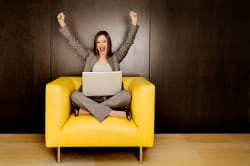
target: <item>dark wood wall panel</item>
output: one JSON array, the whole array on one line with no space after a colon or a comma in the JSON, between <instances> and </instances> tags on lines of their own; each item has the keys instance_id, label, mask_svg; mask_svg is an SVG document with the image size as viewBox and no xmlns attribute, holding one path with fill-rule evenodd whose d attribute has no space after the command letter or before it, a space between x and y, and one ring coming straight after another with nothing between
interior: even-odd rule
<instances>
[{"instance_id":1,"label":"dark wood wall panel","mask_svg":"<svg viewBox=\"0 0 250 166\"><path fill-rule=\"evenodd\" d=\"M156 86L156 132L242 132L249 131L249 126L247 110L248 76L250 69L250 53L249 49L250 41L250 1L238 0L136 0L33 0L0 0L0 102L1 106L0 113L0 132L44 132L45 90L46 83L61 75L80 75L84 65L58 31L58 25L56 17L59 11L64 11L66 15L66 22L76 37L88 48L92 48L95 33L100 30L107 30L112 38L114 51L124 39L129 23L128 11L132 9L138 12L140 28L134 44L130 50L128 55L121 65L123 71L127 74L140 75L150 79Z\"/></svg>"},{"instance_id":2,"label":"dark wood wall panel","mask_svg":"<svg viewBox=\"0 0 250 166\"><path fill-rule=\"evenodd\" d=\"M44 90L45 84L49 79L49 54L50 42L49 38L50 30L48 29L50 26L50 0L36 1L30 1L26 0L20 1L16 0L8 1L1 0L0 3L0 66L0 102L1 106L0 127L0 132L40 132L44 130Z\"/></svg>"},{"instance_id":3,"label":"dark wood wall panel","mask_svg":"<svg viewBox=\"0 0 250 166\"><path fill-rule=\"evenodd\" d=\"M80 75L83 70L84 61L82 62L81 58L77 56L73 49L69 46L67 42L58 31L59 25L56 19L57 14L62 10L66 16L66 23L70 29L70 30L81 43L84 46L89 49L93 49L93 42L95 34L100 30L104 30L108 31L112 39L113 51L116 50L123 41L128 29L130 22L128 14L129 10L134 10L138 12L139 16L139 23L140 27L133 46L130 49L127 56L121 64L121 68L125 75L139 75L149 78L149 15L150 17L149 8L149 0L134 1L134 0L83 0L85 1L77 0L72 1L68 0L56 0L52 2L52 13L51 17L52 23L51 43L52 75L52 79L62 75Z\"/></svg>"},{"instance_id":4,"label":"dark wood wall panel","mask_svg":"<svg viewBox=\"0 0 250 166\"><path fill-rule=\"evenodd\" d=\"M30 17L30 24L31 42L32 56L35 56L33 61L34 65L33 69L34 73L33 78L33 89L34 109L32 110L33 116L29 115L35 125L32 129L37 132L44 132L45 122L45 90L46 82L47 84L50 80L51 75L50 70L50 35L51 31L49 27L51 27L50 15L51 5L51 0L33 0L29 3L31 12Z\"/></svg>"},{"instance_id":5,"label":"dark wood wall panel","mask_svg":"<svg viewBox=\"0 0 250 166\"><path fill-rule=\"evenodd\" d=\"M242 1L225 1L209 0L201 1L193 0L189 1L181 0L168 0L164 1L159 0L155 1L151 1L152 5L151 16L151 27L150 78L156 85L156 131L161 132L165 132L169 131L174 132L223 132L244 131L247 123L247 72L247 60L248 54L247 47L249 22L249 4Z\"/></svg>"}]
</instances>

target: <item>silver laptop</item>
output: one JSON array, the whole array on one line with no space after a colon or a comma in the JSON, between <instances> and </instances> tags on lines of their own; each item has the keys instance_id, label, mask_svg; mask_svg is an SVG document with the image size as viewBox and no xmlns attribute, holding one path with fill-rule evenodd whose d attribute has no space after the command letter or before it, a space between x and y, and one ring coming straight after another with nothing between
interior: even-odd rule
<instances>
[{"instance_id":1,"label":"silver laptop","mask_svg":"<svg viewBox=\"0 0 250 166\"><path fill-rule=\"evenodd\" d=\"M120 91L121 91L122 85L122 71L114 71L112 72L82 72L82 91L84 95L89 96L108 96L113 95Z\"/></svg>"}]
</instances>

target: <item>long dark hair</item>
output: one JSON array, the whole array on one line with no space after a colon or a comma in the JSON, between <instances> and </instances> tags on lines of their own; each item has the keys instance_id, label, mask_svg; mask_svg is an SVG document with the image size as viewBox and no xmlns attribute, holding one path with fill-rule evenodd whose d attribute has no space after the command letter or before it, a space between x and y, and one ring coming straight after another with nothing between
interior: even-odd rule
<instances>
[{"instance_id":1,"label":"long dark hair","mask_svg":"<svg viewBox=\"0 0 250 166\"><path fill-rule=\"evenodd\" d=\"M112 55L112 51L111 53L112 49L112 44L110 36L108 32L104 31L100 31L95 35L94 44L94 51L96 56L99 56L99 52L96 46L97 44L96 45L98 37L102 35L106 37L107 41L107 48L108 46L107 51L107 57L113 56Z\"/></svg>"}]
</instances>

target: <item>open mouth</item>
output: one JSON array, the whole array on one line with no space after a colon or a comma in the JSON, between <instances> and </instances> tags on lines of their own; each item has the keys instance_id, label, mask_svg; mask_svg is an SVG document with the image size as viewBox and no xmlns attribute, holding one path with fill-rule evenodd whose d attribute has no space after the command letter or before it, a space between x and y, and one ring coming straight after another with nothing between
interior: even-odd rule
<instances>
[{"instance_id":1,"label":"open mouth","mask_svg":"<svg viewBox=\"0 0 250 166\"><path fill-rule=\"evenodd\" d=\"M106 48L104 47L99 47L99 51L101 52L105 52L106 50Z\"/></svg>"}]
</instances>

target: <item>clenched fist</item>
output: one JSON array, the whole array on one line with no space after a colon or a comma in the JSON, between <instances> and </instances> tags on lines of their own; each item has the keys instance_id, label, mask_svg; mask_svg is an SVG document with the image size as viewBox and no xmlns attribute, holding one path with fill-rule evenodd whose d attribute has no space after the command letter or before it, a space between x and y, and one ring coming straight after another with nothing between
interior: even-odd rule
<instances>
[{"instance_id":1,"label":"clenched fist","mask_svg":"<svg viewBox=\"0 0 250 166\"><path fill-rule=\"evenodd\" d=\"M131 21L132 24L135 25L137 24L138 16L137 18L137 13L133 11L130 11L129 14Z\"/></svg>"},{"instance_id":2,"label":"clenched fist","mask_svg":"<svg viewBox=\"0 0 250 166\"><path fill-rule=\"evenodd\" d=\"M59 23L61 27L64 27L66 25L65 22L65 16L63 12L60 12L57 16L58 23Z\"/></svg>"}]
</instances>

